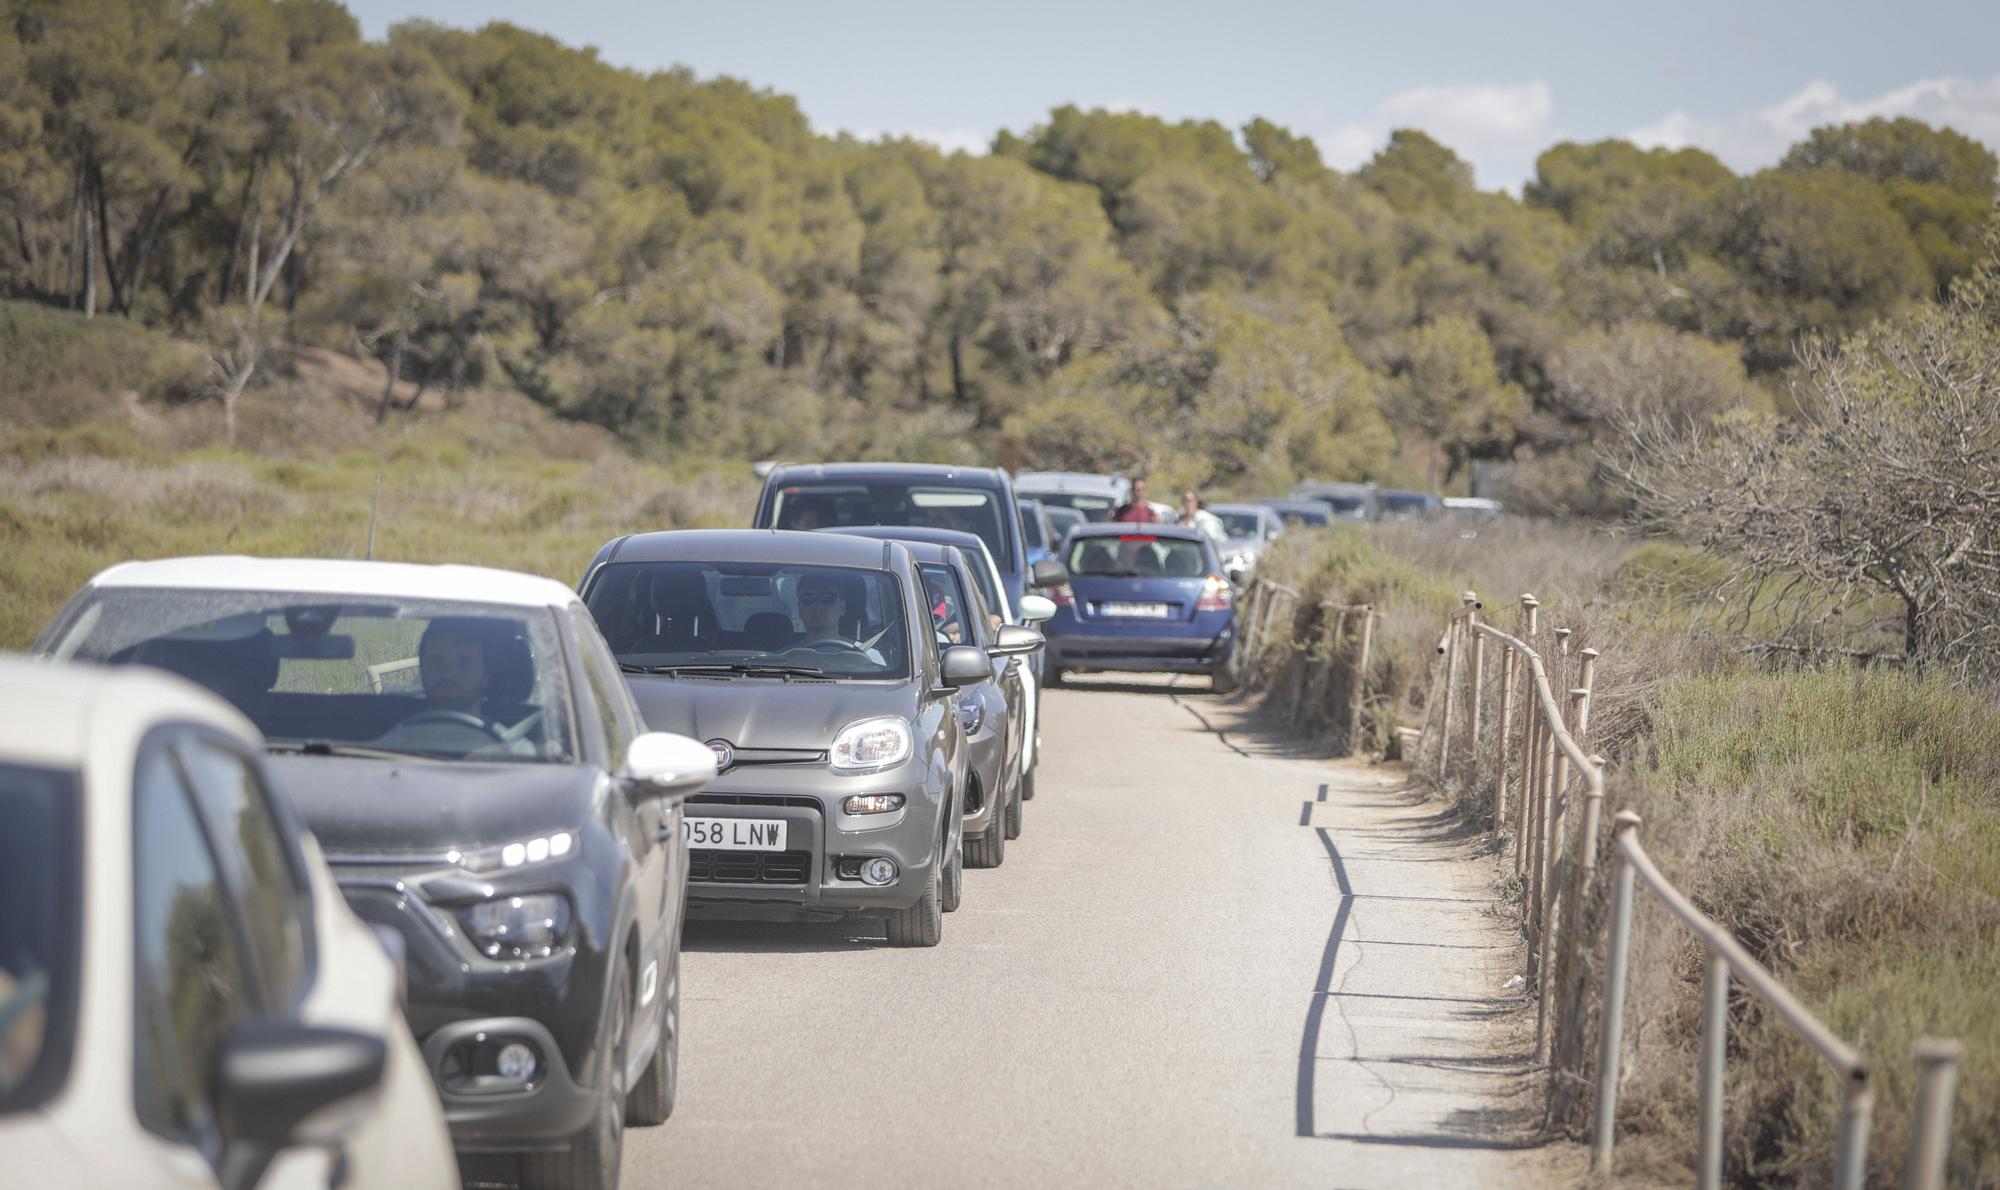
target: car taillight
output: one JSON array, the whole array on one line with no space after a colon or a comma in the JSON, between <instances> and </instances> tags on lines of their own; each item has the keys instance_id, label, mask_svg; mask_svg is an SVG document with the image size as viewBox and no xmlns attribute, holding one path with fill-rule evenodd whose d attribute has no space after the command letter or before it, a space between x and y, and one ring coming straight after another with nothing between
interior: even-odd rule
<instances>
[{"instance_id":1,"label":"car taillight","mask_svg":"<svg viewBox=\"0 0 2000 1190\"><path fill-rule=\"evenodd\" d=\"M1202 591L1195 606L1197 611L1227 610L1231 605L1233 595L1231 586L1225 578L1215 575L1209 575L1204 580Z\"/></svg>"},{"instance_id":2,"label":"car taillight","mask_svg":"<svg viewBox=\"0 0 2000 1190\"><path fill-rule=\"evenodd\" d=\"M1064 583L1045 589L1046 596L1055 604L1059 606L1074 606L1074 598L1072 590L1068 584Z\"/></svg>"}]
</instances>

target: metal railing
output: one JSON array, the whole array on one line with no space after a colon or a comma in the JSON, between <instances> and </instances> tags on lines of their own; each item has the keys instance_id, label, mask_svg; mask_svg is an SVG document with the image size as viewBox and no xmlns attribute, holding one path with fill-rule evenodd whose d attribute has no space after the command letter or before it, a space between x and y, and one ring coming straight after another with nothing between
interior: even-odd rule
<instances>
[{"instance_id":1,"label":"metal railing","mask_svg":"<svg viewBox=\"0 0 2000 1190\"><path fill-rule=\"evenodd\" d=\"M1284 649L1290 651L1276 680L1287 683L1283 693L1266 687L1267 694L1279 697L1289 719L1298 726L1315 714L1323 715L1338 753L1349 754L1359 749L1369 694L1368 677L1373 645L1375 613L1371 605L1320 601L1313 606L1318 615L1317 632L1300 641L1294 630L1305 596L1295 588L1261 578L1252 580L1245 593L1239 618L1241 667L1253 685L1263 680L1262 676Z\"/></svg>"},{"instance_id":2,"label":"metal railing","mask_svg":"<svg viewBox=\"0 0 2000 1190\"><path fill-rule=\"evenodd\" d=\"M1559 1031L1567 1034L1564 1050L1582 1063L1589 982L1576 976L1585 959L1581 912L1594 888L1601 842L1605 760L1586 751L1598 652L1588 647L1572 654L1570 630L1541 631L1539 601L1531 594L1521 596L1518 636L1482 621L1483 603L1469 590L1447 618L1418 754L1419 766L1441 781L1458 776L1483 788L1490 769L1495 834L1512 829L1511 861L1522 892L1528 987L1537 999L1536 1055L1550 1065L1552 1093L1559 1071L1553 1056ZM1592 1132L1593 1164L1601 1171L1611 1167L1621 1066L1633 894L1638 880L1705 947L1701 1013L1697 1182L1704 1188L1721 1184L1729 990L1732 975L1829 1064L1843 1082L1832 1183L1843 1190L1863 1184L1873 1100L1867 1061L1817 1019L1726 930L1701 912L1654 864L1639 842L1639 816L1627 810L1616 817L1609 928L1598 1025ZM1904 1172L1905 1186L1926 1190L1943 1184L1960 1050L1955 1042L1925 1040L1917 1046L1918 1090ZM1487 682L1489 641L1498 651L1497 681ZM1489 685L1495 713L1486 715ZM1554 999L1566 987L1569 1002Z\"/></svg>"}]
</instances>

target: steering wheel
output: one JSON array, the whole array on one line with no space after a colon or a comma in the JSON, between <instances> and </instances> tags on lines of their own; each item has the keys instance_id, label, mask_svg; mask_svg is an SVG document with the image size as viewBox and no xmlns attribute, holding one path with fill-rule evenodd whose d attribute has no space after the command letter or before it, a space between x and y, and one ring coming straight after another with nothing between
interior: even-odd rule
<instances>
[{"instance_id":1,"label":"steering wheel","mask_svg":"<svg viewBox=\"0 0 2000 1190\"><path fill-rule=\"evenodd\" d=\"M865 651L861 645L850 641L833 639L807 642L800 647L808 651L825 654L848 653L861 653Z\"/></svg>"},{"instance_id":2,"label":"steering wheel","mask_svg":"<svg viewBox=\"0 0 2000 1190\"><path fill-rule=\"evenodd\" d=\"M443 709L426 709L405 719L400 726L416 726L428 724L450 724L476 729L492 736L499 742L511 742L503 728L468 712Z\"/></svg>"}]
</instances>

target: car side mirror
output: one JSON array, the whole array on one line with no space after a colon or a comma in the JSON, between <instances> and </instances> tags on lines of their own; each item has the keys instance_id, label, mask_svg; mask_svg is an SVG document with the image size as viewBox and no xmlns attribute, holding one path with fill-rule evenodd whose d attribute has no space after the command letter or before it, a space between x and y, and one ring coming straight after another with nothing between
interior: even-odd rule
<instances>
[{"instance_id":1,"label":"car side mirror","mask_svg":"<svg viewBox=\"0 0 2000 1190\"><path fill-rule=\"evenodd\" d=\"M994 674L986 651L971 645L955 645L943 651L941 662L941 682L947 688L958 689L990 679Z\"/></svg>"},{"instance_id":2,"label":"car side mirror","mask_svg":"<svg viewBox=\"0 0 2000 1190\"><path fill-rule=\"evenodd\" d=\"M1027 623L1039 623L1054 618L1058 607L1050 597L1036 594L1026 594L1021 599L1020 614L1023 621Z\"/></svg>"},{"instance_id":3,"label":"car side mirror","mask_svg":"<svg viewBox=\"0 0 2000 1190\"><path fill-rule=\"evenodd\" d=\"M1033 564L1030 577L1032 586L1040 588L1059 586L1069 581L1070 575L1066 567L1056 559L1045 558Z\"/></svg>"},{"instance_id":4,"label":"car side mirror","mask_svg":"<svg viewBox=\"0 0 2000 1190\"><path fill-rule=\"evenodd\" d=\"M998 631L994 644L986 650L991 656L1000 657L1024 656L1041 650L1045 644L1043 634L1035 629L1020 625L1004 625Z\"/></svg>"},{"instance_id":5,"label":"car side mirror","mask_svg":"<svg viewBox=\"0 0 2000 1190\"><path fill-rule=\"evenodd\" d=\"M654 797L692 794L717 776L716 755L708 746L685 736L666 732L648 732L634 737L628 746L622 775L628 786L628 795L637 800Z\"/></svg>"},{"instance_id":6,"label":"car side mirror","mask_svg":"<svg viewBox=\"0 0 2000 1190\"><path fill-rule=\"evenodd\" d=\"M223 1037L212 1071L211 1090L217 1125L224 1143L222 1179L225 1190L248 1190L257 1185L278 1153L293 1146L333 1144L363 1121L385 1074L388 1052L386 1040L375 1035L278 1019L247 1022Z\"/></svg>"}]
</instances>

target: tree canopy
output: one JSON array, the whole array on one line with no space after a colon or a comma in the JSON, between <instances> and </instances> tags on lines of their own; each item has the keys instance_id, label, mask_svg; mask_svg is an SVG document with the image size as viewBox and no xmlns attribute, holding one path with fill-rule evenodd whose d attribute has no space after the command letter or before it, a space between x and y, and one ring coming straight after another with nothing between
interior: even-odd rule
<instances>
[{"instance_id":1,"label":"tree canopy","mask_svg":"<svg viewBox=\"0 0 2000 1190\"><path fill-rule=\"evenodd\" d=\"M1569 451L1636 399L1714 414L1735 403L1770 409L1807 332L1847 332L1946 291L1973 270L1995 195L1995 156L1968 137L1905 119L1818 129L1774 168L1741 178L1701 150L1642 150L1620 141L1551 147L1521 199L1476 189L1466 162L1422 130L1403 130L1354 174L1327 168L1310 139L1260 118L1240 128L1065 106L972 156L905 140L816 135L794 100L729 78L623 70L557 40L500 23L471 31L412 21L371 43L335 0L0 0L0 292L198 337L231 337L210 355L233 362L217 391L254 382L260 341L277 338L371 355L420 388L510 385L562 415L611 427L642 449L718 455L915 455L1066 467L1143 466L1188 482L1257 489L1304 476L1460 483L1470 463ZM1617 360L1691 362L1699 393L1623 382Z\"/></svg>"}]
</instances>

